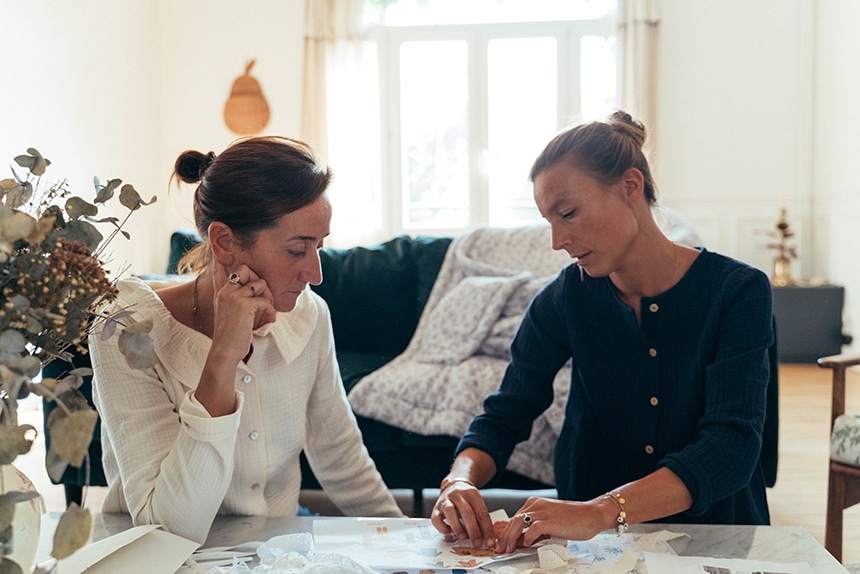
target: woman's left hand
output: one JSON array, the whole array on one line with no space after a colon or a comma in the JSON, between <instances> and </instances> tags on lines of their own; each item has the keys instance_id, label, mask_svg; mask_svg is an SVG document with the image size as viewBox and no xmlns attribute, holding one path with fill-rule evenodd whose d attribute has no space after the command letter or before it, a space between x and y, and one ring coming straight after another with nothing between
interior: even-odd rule
<instances>
[{"instance_id":1,"label":"woman's left hand","mask_svg":"<svg viewBox=\"0 0 860 574\"><path fill-rule=\"evenodd\" d=\"M539 541L551 537L556 537L568 540L587 540L606 529L605 522L607 518L600 506L591 502L586 503L533 497L528 500L510 520L505 529L499 536L496 549L501 552L513 552L517 547L530 546Z\"/></svg>"}]
</instances>

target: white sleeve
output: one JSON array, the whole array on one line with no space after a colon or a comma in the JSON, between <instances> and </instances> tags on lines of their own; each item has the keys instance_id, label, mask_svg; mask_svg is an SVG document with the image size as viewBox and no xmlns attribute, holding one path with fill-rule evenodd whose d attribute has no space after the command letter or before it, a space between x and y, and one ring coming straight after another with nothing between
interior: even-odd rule
<instances>
[{"instance_id":1,"label":"white sleeve","mask_svg":"<svg viewBox=\"0 0 860 574\"><path fill-rule=\"evenodd\" d=\"M327 354L320 358L320 366L309 401L306 424L306 445L305 452L311 467L320 483L338 507L347 515L360 516L404 516L379 474L363 443L355 418L347 400L336 360L332 331L330 325L327 330L319 330L328 334L328 345L322 345ZM327 310L319 319L329 321Z\"/></svg>"},{"instance_id":2,"label":"white sleeve","mask_svg":"<svg viewBox=\"0 0 860 574\"><path fill-rule=\"evenodd\" d=\"M237 392L235 413L213 419L195 399L193 393L170 379L160 364L153 368L142 370L131 369L117 347L118 336L102 341L94 337L89 341L94 369L93 388L94 402L102 420L103 442L114 458L116 465L106 464L105 470L110 482L121 481L125 502L135 524L161 524L169 531L201 543L205 540L231 481L234 461L234 448L242 410L243 396Z\"/></svg>"}]
</instances>

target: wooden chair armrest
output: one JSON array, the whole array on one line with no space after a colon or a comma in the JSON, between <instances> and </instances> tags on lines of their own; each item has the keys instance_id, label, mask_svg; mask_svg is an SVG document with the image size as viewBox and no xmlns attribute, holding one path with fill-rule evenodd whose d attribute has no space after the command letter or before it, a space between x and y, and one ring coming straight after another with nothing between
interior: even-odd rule
<instances>
[{"instance_id":1,"label":"wooden chair armrest","mask_svg":"<svg viewBox=\"0 0 860 574\"><path fill-rule=\"evenodd\" d=\"M823 368L848 368L852 366L860 365L860 354L840 354L819 358L817 361L818 365Z\"/></svg>"},{"instance_id":2,"label":"wooden chair armrest","mask_svg":"<svg viewBox=\"0 0 860 574\"><path fill-rule=\"evenodd\" d=\"M831 429L836 418L845 413L846 389L846 370L853 366L860 365L860 355L852 354L842 354L819 358L817 362L820 367L825 368L830 368L832 372L831 426Z\"/></svg>"}]
</instances>

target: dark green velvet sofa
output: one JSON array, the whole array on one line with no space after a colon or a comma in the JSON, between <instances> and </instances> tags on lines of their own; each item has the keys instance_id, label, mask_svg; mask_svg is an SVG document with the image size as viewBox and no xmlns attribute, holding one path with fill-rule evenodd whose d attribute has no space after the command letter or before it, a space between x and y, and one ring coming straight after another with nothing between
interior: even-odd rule
<instances>
[{"instance_id":1,"label":"dark green velvet sofa","mask_svg":"<svg viewBox=\"0 0 860 574\"><path fill-rule=\"evenodd\" d=\"M347 394L366 375L382 366L404 351L410 341L452 239L402 235L375 246L344 249L323 248L320 253L324 282L311 288L324 298L330 308L338 361ZM392 489L408 489L414 492L416 506L421 505L421 489L437 487L449 469L458 438L449 436L430 436L409 432L372 419L356 416L363 439L385 482ZM170 253L166 274L175 274L182 254L200 241L193 231L177 231L172 235ZM91 475L89 485L106 485L101 465L101 449L98 427L90 447ZM86 483L84 470L70 467L60 481L66 487L67 499L80 501L80 486ZM549 486L515 473L504 473L492 485L508 488L545 488ZM67 363L55 360L43 370L45 376L57 377L72 367ZM321 488L306 462L302 459L303 489ZM74 358L75 366L89 366L89 355L79 355ZM89 399L91 391L88 379L81 390ZM45 403L45 419L54 405Z\"/></svg>"},{"instance_id":2,"label":"dark green velvet sofa","mask_svg":"<svg viewBox=\"0 0 860 574\"><path fill-rule=\"evenodd\" d=\"M403 235L375 246L346 249L324 248L320 253L323 276L323 284L311 287L326 300L331 312L337 355L344 386L348 393L366 375L381 367L405 350L414 332L452 238L411 237ZM413 490L416 508L422 505L421 490L437 488L450 466L458 437L421 435L361 416L356 416L365 445L389 488ZM770 351L771 373L762 457L768 487L776 481L778 445L778 352L775 342ZM172 235L167 274L174 274L182 254L199 242L199 237L191 231L179 231ZM508 489L544 489L552 487L507 470L487 486ZM90 485L104 485L98 427L90 448L91 470ZM65 484L69 500L79 500L79 490L85 479L83 470L70 467L60 482ZM319 484L303 458L303 489L320 489ZM44 375L56 377L72 367L56 360L45 368ZM89 366L89 356L75 356L75 366ZM81 390L89 397L89 379ZM53 405L45 404L46 418ZM48 445L51 437L46 431Z\"/></svg>"}]
</instances>

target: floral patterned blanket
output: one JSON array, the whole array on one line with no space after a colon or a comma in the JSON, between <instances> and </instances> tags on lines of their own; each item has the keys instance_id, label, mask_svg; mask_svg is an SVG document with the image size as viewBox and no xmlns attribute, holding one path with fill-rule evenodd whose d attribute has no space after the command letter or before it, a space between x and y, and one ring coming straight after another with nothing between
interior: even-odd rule
<instances>
[{"instance_id":1,"label":"floral patterned blanket","mask_svg":"<svg viewBox=\"0 0 860 574\"><path fill-rule=\"evenodd\" d=\"M512 228L478 227L456 238L449 248L410 344L400 356L362 379L348 395L355 413L422 435L462 436L474 416L482 411L483 399L498 387L509 357L508 347L531 298L564 267L571 262L567 253L550 250L550 228L546 223ZM567 364L559 372L554 381L555 398L553 404L535 421L530 439L518 445L508 464L508 469L547 484L555 484L552 463L554 447L563 422L565 404L570 384L570 368ZM672 212L657 207L656 219L668 236L679 243L701 245L700 239Z\"/></svg>"}]
</instances>

